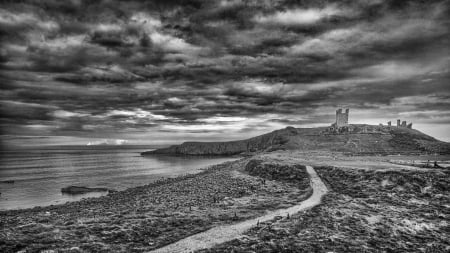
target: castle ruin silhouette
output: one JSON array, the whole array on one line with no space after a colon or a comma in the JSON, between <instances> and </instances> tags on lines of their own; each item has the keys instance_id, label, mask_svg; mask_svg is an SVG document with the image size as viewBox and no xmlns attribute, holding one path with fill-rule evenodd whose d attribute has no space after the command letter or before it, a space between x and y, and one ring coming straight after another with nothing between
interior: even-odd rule
<instances>
[{"instance_id":1,"label":"castle ruin silhouette","mask_svg":"<svg viewBox=\"0 0 450 253\"><path fill-rule=\"evenodd\" d=\"M336 118L335 122L331 125L330 131L345 132L346 132L354 130L352 126L349 123L349 108L345 109L345 113L344 110L340 108L336 110ZM399 118L397 121L397 125L395 125L399 128L405 128L412 129L412 123L407 123L407 121L401 121ZM391 121L387 121L387 127L392 127ZM384 124L380 124L381 127Z\"/></svg>"},{"instance_id":2,"label":"castle ruin silhouette","mask_svg":"<svg viewBox=\"0 0 450 253\"><path fill-rule=\"evenodd\" d=\"M339 128L340 127L348 126L349 110L349 108L345 109L345 112L342 112L342 109L340 109L336 110L336 119L335 126Z\"/></svg>"}]
</instances>

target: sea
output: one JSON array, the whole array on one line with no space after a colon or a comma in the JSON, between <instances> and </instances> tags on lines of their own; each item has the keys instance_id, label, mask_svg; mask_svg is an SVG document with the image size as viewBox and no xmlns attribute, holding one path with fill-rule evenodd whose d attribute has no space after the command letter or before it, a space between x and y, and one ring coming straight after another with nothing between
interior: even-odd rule
<instances>
[{"instance_id":1,"label":"sea","mask_svg":"<svg viewBox=\"0 0 450 253\"><path fill-rule=\"evenodd\" d=\"M237 159L228 157L192 157L159 155L141 156L140 153L151 149L140 146L66 146L62 147L54 147L26 149L0 150L0 210L20 209L41 206L55 205L90 197L99 197L107 194L107 192L99 192L77 195L63 194L60 189L69 186L101 187L120 191L128 188L145 185L159 179L172 177L199 172L203 169L213 165Z\"/></svg>"}]
</instances>

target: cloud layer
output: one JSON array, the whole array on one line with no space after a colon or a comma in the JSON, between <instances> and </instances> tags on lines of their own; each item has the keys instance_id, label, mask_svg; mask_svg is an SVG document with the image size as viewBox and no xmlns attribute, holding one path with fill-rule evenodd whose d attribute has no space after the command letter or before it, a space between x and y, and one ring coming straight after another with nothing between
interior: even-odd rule
<instances>
[{"instance_id":1,"label":"cloud layer","mask_svg":"<svg viewBox=\"0 0 450 253\"><path fill-rule=\"evenodd\" d=\"M133 143L161 143L197 139L205 140L236 139L252 136L289 125L300 126L326 125L332 122L335 107L351 107L351 122L376 124L400 118L417 123L421 130L445 140L450 140L449 32L449 1L398 1L390 0L368 1L241 1L237 0L139 1L28 1L3 1L0 5L0 35L1 129L4 141L29 143L33 136L60 139L68 137L88 140L126 139Z\"/></svg>"}]
</instances>

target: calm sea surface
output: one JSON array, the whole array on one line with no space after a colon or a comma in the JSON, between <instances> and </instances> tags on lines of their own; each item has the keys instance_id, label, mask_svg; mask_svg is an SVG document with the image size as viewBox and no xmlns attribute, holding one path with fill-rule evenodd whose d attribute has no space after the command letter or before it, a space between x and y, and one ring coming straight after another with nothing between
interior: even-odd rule
<instances>
[{"instance_id":1,"label":"calm sea surface","mask_svg":"<svg viewBox=\"0 0 450 253\"><path fill-rule=\"evenodd\" d=\"M147 184L163 177L167 178L190 173L197 173L201 169L211 165L233 160L236 158L196 158L161 156L156 155L143 157L139 153L149 149L135 148L121 148L89 147L81 146L61 149L31 150L0 151L0 206L0 210L26 208L30 207L64 203L68 201L75 201L82 198L103 196L107 193L92 193L74 196L61 193L61 188L72 185L92 187L104 187L117 190L123 190L128 188ZM12 179L15 183L4 183Z\"/></svg>"}]
</instances>

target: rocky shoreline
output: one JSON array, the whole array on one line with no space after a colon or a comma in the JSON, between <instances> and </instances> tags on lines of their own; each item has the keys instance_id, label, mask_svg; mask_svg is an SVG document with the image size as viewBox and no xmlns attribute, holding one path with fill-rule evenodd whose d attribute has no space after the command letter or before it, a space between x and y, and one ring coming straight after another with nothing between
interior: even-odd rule
<instances>
[{"instance_id":1,"label":"rocky shoreline","mask_svg":"<svg viewBox=\"0 0 450 253\"><path fill-rule=\"evenodd\" d=\"M33 252L48 250L60 252L140 252L151 250L176 241L187 236L200 232L221 224L228 224L260 216L267 211L291 206L308 197L312 193L307 179L301 184L295 185L287 180L277 180L276 172L273 179L263 179L246 173L245 166L250 159L246 158L236 161L213 166L197 174L165 179L148 185L111 193L106 196L58 205L19 210L0 211L0 225L3 229L0 235L0 241L4 242L0 247L0 252L15 252L23 250Z\"/></svg>"},{"instance_id":2,"label":"rocky shoreline","mask_svg":"<svg viewBox=\"0 0 450 253\"><path fill-rule=\"evenodd\" d=\"M303 164L312 164L329 191L321 204L309 210L261 223L247 232L244 237L215 246L200 252L384 252L448 252L450 245L447 239L450 215L450 171L445 168L420 168L394 164L382 157L349 157L324 154L309 154L279 151L255 156L213 166L199 173L160 180L148 185L111 193L107 196L82 200L61 205L0 212L0 225L3 229L0 234L0 252L7 252L116 252L146 252L220 225L231 224L261 216L268 211L288 208L308 198L312 192ZM448 157L440 157L444 161L448 161ZM338 164L335 168L329 164Z\"/></svg>"}]
</instances>

